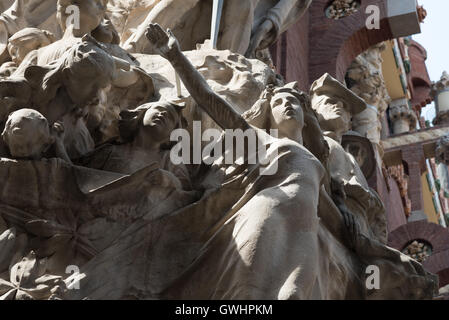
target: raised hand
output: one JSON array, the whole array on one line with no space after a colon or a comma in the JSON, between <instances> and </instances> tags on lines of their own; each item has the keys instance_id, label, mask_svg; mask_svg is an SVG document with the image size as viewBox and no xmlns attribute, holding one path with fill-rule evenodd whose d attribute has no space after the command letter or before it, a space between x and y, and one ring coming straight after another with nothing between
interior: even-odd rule
<instances>
[{"instance_id":1,"label":"raised hand","mask_svg":"<svg viewBox=\"0 0 449 320\"><path fill-rule=\"evenodd\" d=\"M275 39L274 25L271 20L267 19L258 27L255 33L251 36L250 44L245 56L249 58L255 58L257 52L266 48L270 46Z\"/></svg>"},{"instance_id":2,"label":"raised hand","mask_svg":"<svg viewBox=\"0 0 449 320\"><path fill-rule=\"evenodd\" d=\"M65 129L62 123L60 122L55 122L51 127L51 134L57 142L61 142L64 140L65 134Z\"/></svg>"},{"instance_id":3,"label":"raised hand","mask_svg":"<svg viewBox=\"0 0 449 320\"><path fill-rule=\"evenodd\" d=\"M168 29L166 33L159 24L150 24L147 29L145 34L148 39L152 45L155 52L170 61L175 55L181 51L177 40L171 31Z\"/></svg>"}]
</instances>

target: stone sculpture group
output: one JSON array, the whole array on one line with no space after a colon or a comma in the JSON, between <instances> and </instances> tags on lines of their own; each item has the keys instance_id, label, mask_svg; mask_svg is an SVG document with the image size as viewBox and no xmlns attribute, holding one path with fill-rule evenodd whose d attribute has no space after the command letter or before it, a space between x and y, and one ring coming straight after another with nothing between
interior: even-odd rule
<instances>
[{"instance_id":1,"label":"stone sculpture group","mask_svg":"<svg viewBox=\"0 0 449 320\"><path fill-rule=\"evenodd\" d=\"M2 2L0 22L0 118L2 129L0 177L0 299L417 299L432 298L438 284L435 276L426 272L418 262L386 245L385 210L376 192L366 182L365 158L351 155L341 143L352 128L351 119L368 108L365 101L328 74L315 81L309 93L299 91L295 83L286 84L267 63L268 47L309 7L311 0L277 0L225 1L217 51L207 44L212 1L186 0L19 0ZM174 164L170 157L174 144L170 134L181 127L194 135L192 121L201 121L203 134L209 129L253 131L266 151L268 163L249 162L253 152L245 151L242 160L229 165L219 156L200 164ZM379 269L379 285L369 286L370 266ZM71 23L72 6L79 8L80 28ZM227 152L234 151L219 138L215 144ZM260 168L276 168L271 175L260 175Z\"/></svg>"}]
</instances>

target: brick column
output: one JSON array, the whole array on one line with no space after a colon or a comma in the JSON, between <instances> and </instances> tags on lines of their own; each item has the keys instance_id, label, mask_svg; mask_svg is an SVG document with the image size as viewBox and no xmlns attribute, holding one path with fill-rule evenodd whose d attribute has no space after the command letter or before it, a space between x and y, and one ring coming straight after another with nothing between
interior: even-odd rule
<instances>
[{"instance_id":1,"label":"brick column","mask_svg":"<svg viewBox=\"0 0 449 320\"><path fill-rule=\"evenodd\" d=\"M423 191L421 180L422 173L425 171L425 158L423 149L421 145L411 145L403 148L402 151L402 159L407 163L408 169L409 180L408 187L408 191L409 197L411 201L411 211L420 211L424 210Z\"/></svg>"}]
</instances>

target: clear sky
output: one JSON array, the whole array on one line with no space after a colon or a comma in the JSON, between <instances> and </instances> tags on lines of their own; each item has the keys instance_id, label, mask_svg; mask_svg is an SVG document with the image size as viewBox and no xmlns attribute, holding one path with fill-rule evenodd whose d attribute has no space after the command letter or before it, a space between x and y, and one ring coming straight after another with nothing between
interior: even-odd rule
<instances>
[{"instance_id":1,"label":"clear sky","mask_svg":"<svg viewBox=\"0 0 449 320\"><path fill-rule=\"evenodd\" d=\"M427 12L427 17L421 25L422 30L421 34L414 35L413 39L421 44L426 48L428 56L427 63L428 72L432 81L438 81L443 71L445 70L449 72L449 38L446 33L449 28L449 0L418 0L419 4L424 6ZM435 115L435 109L433 104L423 109L422 114L427 120L432 120Z\"/></svg>"}]
</instances>

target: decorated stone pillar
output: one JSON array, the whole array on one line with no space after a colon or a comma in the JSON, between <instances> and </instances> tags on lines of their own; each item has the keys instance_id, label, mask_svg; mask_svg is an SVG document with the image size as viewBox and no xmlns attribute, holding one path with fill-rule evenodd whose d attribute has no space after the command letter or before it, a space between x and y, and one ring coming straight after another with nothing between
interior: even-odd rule
<instances>
[{"instance_id":1,"label":"decorated stone pillar","mask_svg":"<svg viewBox=\"0 0 449 320\"><path fill-rule=\"evenodd\" d=\"M390 119L393 125L393 132L395 135L409 132L415 130L417 122L417 118L415 112L409 107L406 99L400 99L392 102L390 106Z\"/></svg>"},{"instance_id":2,"label":"decorated stone pillar","mask_svg":"<svg viewBox=\"0 0 449 320\"><path fill-rule=\"evenodd\" d=\"M440 139L437 143L436 148L435 155L435 159L437 164L441 164L440 163L444 165L449 166L449 134Z\"/></svg>"},{"instance_id":3,"label":"decorated stone pillar","mask_svg":"<svg viewBox=\"0 0 449 320\"><path fill-rule=\"evenodd\" d=\"M436 112L436 117L433 122L436 126L437 125L449 124L449 74L445 71L444 71L439 81L432 84L431 94L435 102Z\"/></svg>"},{"instance_id":4,"label":"decorated stone pillar","mask_svg":"<svg viewBox=\"0 0 449 320\"><path fill-rule=\"evenodd\" d=\"M353 62L348 70L346 77L346 81L349 88L366 102L369 107L363 112L357 115L353 119L353 130L368 138L375 146L378 156L383 153L380 143L382 123L382 118L388 107L390 99L385 83L382 72L382 52L386 46L382 43L372 47L357 57Z\"/></svg>"}]
</instances>

